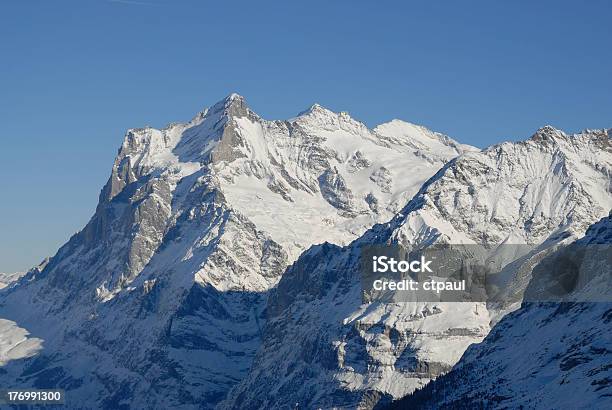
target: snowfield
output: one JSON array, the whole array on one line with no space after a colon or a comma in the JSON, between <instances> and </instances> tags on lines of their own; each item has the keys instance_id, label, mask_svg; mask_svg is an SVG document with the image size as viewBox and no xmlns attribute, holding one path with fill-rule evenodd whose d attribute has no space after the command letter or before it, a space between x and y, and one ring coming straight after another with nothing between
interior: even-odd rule
<instances>
[{"instance_id":1,"label":"snowfield","mask_svg":"<svg viewBox=\"0 0 612 410\"><path fill-rule=\"evenodd\" d=\"M24 275L25 275L25 272L19 272L15 273L0 273L0 289L2 289L10 285L10 284L15 282Z\"/></svg>"}]
</instances>

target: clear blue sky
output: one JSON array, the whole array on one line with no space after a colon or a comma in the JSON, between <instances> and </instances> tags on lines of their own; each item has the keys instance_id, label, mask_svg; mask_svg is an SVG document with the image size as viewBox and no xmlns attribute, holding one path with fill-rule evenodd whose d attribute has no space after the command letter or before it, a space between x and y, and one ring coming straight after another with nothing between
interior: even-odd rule
<instances>
[{"instance_id":1,"label":"clear blue sky","mask_svg":"<svg viewBox=\"0 0 612 410\"><path fill-rule=\"evenodd\" d=\"M547 123L571 131L612 126L612 2L606 1L312 1L271 1L69 0L28 1L0 0L0 271L24 270L51 254L89 220L126 129L146 125L158 126L189 119L194 113L234 91L244 95L252 108L266 119L290 118L316 101L334 110L344 110L371 126L395 117L422 124L465 142L482 147L503 140L525 138Z\"/></svg>"}]
</instances>

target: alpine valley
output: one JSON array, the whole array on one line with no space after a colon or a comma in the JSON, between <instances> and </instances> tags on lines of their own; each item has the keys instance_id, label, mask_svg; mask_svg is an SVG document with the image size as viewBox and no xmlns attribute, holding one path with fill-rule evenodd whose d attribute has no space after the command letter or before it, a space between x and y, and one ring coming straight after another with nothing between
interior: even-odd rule
<instances>
[{"instance_id":1,"label":"alpine valley","mask_svg":"<svg viewBox=\"0 0 612 410\"><path fill-rule=\"evenodd\" d=\"M420 126L396 120L369 129L345 113L334 113L316 104L288 121L268 121L258 116L234 93L183 124L128 130L92 219L53 256L23 275L5 275L0 293L0 382L1 386L65 389L67 408L143 409L160 408L196 409L376 408L403 398L414 405L459 407L528 405L537 401L558 406L556 390L536 387L545 383L577 385L588 394L591 407L612 407L610 303L600 302L550 305L522 302L523 295L550 279L542 260L577 243L610 239L608 214L612 206L612 130L588 130L570 136L547 125L523 142L497 144L482 151ZM500 285L503 302L363 302L359 275L359 250L372 245L429 246L433 244L478 244L504 265ZM597 265L594 280L610 285L610 264ZM520 245L515 253L504 252L508 244ZM464 389L453 388L466 379Z\"/></svg>"}]
</instances>

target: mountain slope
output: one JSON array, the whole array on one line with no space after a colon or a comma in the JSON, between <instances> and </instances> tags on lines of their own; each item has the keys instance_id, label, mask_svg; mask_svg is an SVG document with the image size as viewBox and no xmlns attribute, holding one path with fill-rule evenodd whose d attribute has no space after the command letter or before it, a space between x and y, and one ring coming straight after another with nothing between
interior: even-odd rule
<instances>
[{"instance_id":1,"label":"mountain slope","mask_svg":"<svg viewBox=\"0 0 612 410\"><path fill-rule=\"evenodd\" d=\"M312 247L289 268L271 294L267 309L269 316L264 332L264 338L248 376L234 388L222 406L229 408L284 408L298 404L305 408L342 406L371 408L375 403L404 396L451 369L469 345L481 341L488 333L492 324L514 307L496 304L489 307L483 303L361 303L359 259L361 248L373 245L405 245L426 246L436 243L484 245L492 255L502 251L501 244L523 244L523 254L499 255L507 265L518 260L518 265L507 272L505 287L519 300L530 279L530 266L554 247L582 235L589 225L606 214L612 206L610 178L612 167L612 147L608 131L588 131L571 136L546 126L525 142L500 144L481 152L469 152L452 161L437 173L390 223L377 225L346 248L328 244Z\"/></svg>"},{"instance_id":2,"label":"mountain slope","mask_svg":"<svg viewBox=\"0 0 612 410\"><path fill-rule=\"evenodd\" d=\"M259 343L268 291L275 286L286 267L305 248L322 240L345 244L374 224L391 217L441 165L466 149L449 138L406 123L394 122L393 130L371 131L344 113L336 114L316 105L292 121L267 121L256 115L239 95L233 94L184 124L173 124L161 130L146 128L129 130L116 158L111 175L102 191L95 214L85 228L70 239L44 267L30 271L20 282L0 293L0 317L13 321L43 343L43 348L31 357L9 361L0 373L1 384L67 389L69 405L89 408L212 407L246 374Z\"/></svg>"},{"instance_id":3,"label":"mountain slope","mask_svg":"<svg viewBox=\"0 0 612 410\"><path fill-rule=\"evenodd\" d=\"M562 408L610 408L612 404L612 353L610 349L612 326L612 259L612 217L607 217L590 227L585 236L566 249L579 249L598 256L576 261L583 276L590 276L590 281L554 302L527 302L518 310L504 317L482 343L471 346L453 370L414 394L394 404L393 408L515 408L519 407ZM554 273L546 265L538 270L541 275L550 276ZM568 266L567 259L563 258L560 268Z\"/></svg>"}]
</instances>

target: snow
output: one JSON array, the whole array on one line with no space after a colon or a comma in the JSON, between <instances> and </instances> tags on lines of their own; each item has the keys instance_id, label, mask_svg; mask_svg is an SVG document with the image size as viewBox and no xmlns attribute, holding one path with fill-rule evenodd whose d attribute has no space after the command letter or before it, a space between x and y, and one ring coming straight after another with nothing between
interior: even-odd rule
<instances>
[{"instance_id":1,"label":"snow","mask_svg":"<svg viewBox=\"0 0 612 410\"><path fill-rule=\"evenodd\" d=\"M8 286L12 283L15 282L24 275L25 275L25 272L19 272L15 273L0 273L0 289L2 289Z\"/></svg>"},{"instance_id":2,"label":"snow","mask_svg":"<svg viewBox=\"0 0 612 410\"><path fill-rule=\"evenodd\" d=\"M307 131L301 135L287 135L286 129L274 123L242 117L236 120L239 132L245 139L247 145L241 148L247 157L217 167L223 191L232 205L289 250L291 259L295 259L308 246L326 241L345 245L360 235L371 225L389 220L444 163L463 151L448 145L453 143L451 139L441 140L423 135L438 135L418 127L419 134L407 133L400 127L385 128L384 138L394 138L394 143L384 143L380 135L344 114L336 114L316 104L308 111L287 123L292 127L300 127ZM308 162L308 158L301 159L302 151L312 144L328 155L330 167L336 170L346 183L354 199L357 215L343 216L317 192L296 188L287 182L285 191L292 201L287 200L268 188L270 181L283 181L284 177L277 167L271 166L271 162L283 166L282 171L305 186L316 185L320 170L309 170L310 166L295 168L295 160ZM382 168L387 169L392 182L389 190L381 188L371 176ZM371 193L379 202L379 214L369 212L365 199ZM368 165L355 171L351 166L351 160L356 155L368 161ZM256 163L258 173L251 172ZM417 142L421 155L416 155ZM424 160L422 155L427 155L430 160Z\"/></svg>"},{"instance_id":3,"label":"snow","mask_svg":"<svg viewBox=\"0 0 612 410\"><path fill-rule=\"evenodd\" d=\"M514 408L524 407L581 408L609 408L612 403L609 380L612 372L609 365L612 355L609 349L610 341L610 316L612 305L610 301L610 285L611 269L609 247L612 241L612 217L607 217L591 226L585 236L569 246L591 246L585 251L608 252L592 258L586 257L580 261L580 270L591 281L562 298L566 303L523 303L521 308L503 318L482 343L471 346L451 372L435 381L422 392L418 392L414 400L424 407L453 407L452 403L461 403L463 407L479 407L485 403L495 403L499 406ZM537 275L553 278L554 273L540 268ZM413 398L409 397L398 405L410 408ZM535 274L531 286L540 286L541 282Z\"/></svg>"},{"instance_id":4,"label":"snow","mask_svg":"<svg viewBox=\"0 0 612 410\"><path fill-rule=\"evenodd\" d=\"M444 163L465 150L475 150L475 148L458 144L447 137L408 123L394 121L371 130L345 113L334 113L316 104L299 116L283 123L261 119L256 114L228 119L218 113L219 108L242 102L242 97L232 94L224 102L204 111L187 124L173 124L162 130L147 128L130 130L122 147L122 152L116 162L129 157L132 167L141 175L170 172L174 174L171 182L176 185L180 179L204 170L208 165L202 158L214 150L220 142L219 124L232 123L242 140L242 144L234 149L241 154L233 161L222 161L212 167L220 188L235 211L243 214L287 249L292 260L310 245L327 241L345 245L374 224L390 219ZM322 170L307 157L311 151L323 153L329 162L323 166L336 169L345 181L355 200L356 215L342 215L318 193L317 180ZM391 183L389 189L381 188L371 176L382 168L388 170ZM351 168L350 160L356 155L361 155L370 164L356 171ZM289 201L270 189L270 183L280 183L293 200ZM373 195L378 201L378 213L371 212L365 200L368 195ZM285 179L286 175L303 185L297 188ZM300 128L304 133L290 133L287 127ZM407 176L405 169L412 170Z\"/></svg>"},{"instance_id":5,"label":"snow","mask_svg":"<svg viewBox=\"0 0 612 410\"><path fill-rule=\"evenodd\" d=\"M20 327L15 322L8 320L0 319L0 366L5 366L8 362L33 356L37 354L42 348L43 340L33 337L28 337L30 332Z\"/></svg>"}]
</instances>

